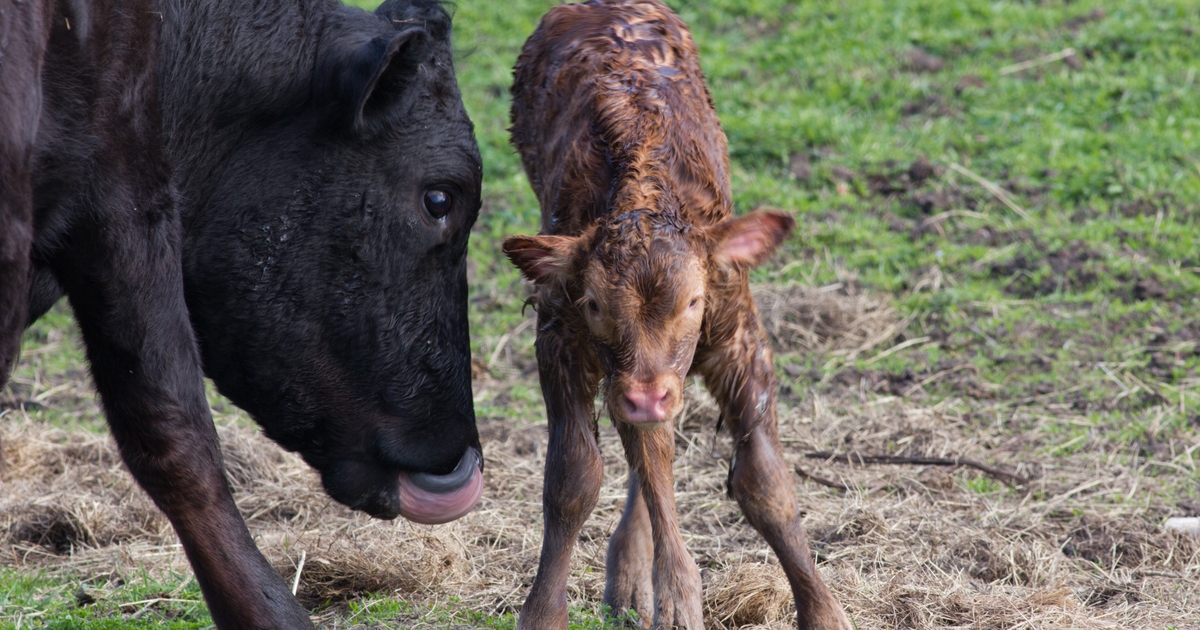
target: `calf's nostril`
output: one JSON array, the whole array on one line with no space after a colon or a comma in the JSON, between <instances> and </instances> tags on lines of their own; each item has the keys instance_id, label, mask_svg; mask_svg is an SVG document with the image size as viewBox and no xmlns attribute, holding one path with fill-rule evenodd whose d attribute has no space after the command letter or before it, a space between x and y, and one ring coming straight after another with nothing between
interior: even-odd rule
<instances>
[{"instance_id":1,"label":"calf's nostril","mask_svg":"<svg viewBox=\"0 0 1200 630\"><path fill-rule=\"evenodd\" d=\"M622 405L626 415L629 419L636 422L647 421L663 421L667 414L667 408L670 404L671 394L669 389L645 388L647 389L633 389L624 393L622 400Z\"/></svg>"}]
</instances>

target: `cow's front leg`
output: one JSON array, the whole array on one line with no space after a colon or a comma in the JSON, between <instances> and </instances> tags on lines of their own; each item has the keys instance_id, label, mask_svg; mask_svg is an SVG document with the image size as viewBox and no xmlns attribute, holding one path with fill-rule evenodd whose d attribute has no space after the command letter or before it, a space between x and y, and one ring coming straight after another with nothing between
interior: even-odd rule
<instances>
[{"instance_id":1,"label":"cow's front leg","mask_svg":"<svg viewBox=\"0 0 1200 630\"><path fill-rule=\"evenodd\" d=\"M215 623L221 628L309 628L312 623L254 544L234 502L224 476L219 443L206 402L199 357L184 302L176 227L163 209L157 218L141 204L136 209L144 216L128 217L126 226L86 226L75 234L72 246L86 257L61 267L59 272L83 334L95 382L103 401L111 430L130 471L172 523L192 566Z\"/></svg>"},{"instance_id":2,"label":"cow's front leg","mask_svg":"<svg viewBox=\"0 0 1200 630\"><path fill-rule=\"evenodd\" d=\"M596 505L603 477L603 468L597 443L593 403L598 379L581 363L581 358L574 349L585 345L561 337L561 330L549 321L553 319L548 307L539 316L537 351L540 379L548 417L549 434L543 491L544 533L538 570L529 595L522 608L518 625L521 630L565 629L568 623L567 586L572 551L582 526Z\"/></svg>"},{"instance_id":3,"label":"cow's front leg","mask_svg":"<svg viewBox=\"0 0 1200 630\"><path fill-rule=\"evenodd\" d=\"M41 16L45 5L34 3L21 7L6 3L0 14L0 40L5 42L0 55L0 144L0 388L4 387L19 349L21 333L27 323L27 299L31 250L34 238L34 201L33 168L35 132L38 126L43 91L38 75L42 62L48 19Z\"/></svg>"},{"instance_id":4,"label":"cow's front leg","mask_svg":"<svg viewBox=\"0 0 1200 630\"><path fill-rule=\"evenodd\" d=\"M652 578L655 604L653 627L703 629L701 585L699 570L685 548L679 529L676 505L673 490L673 475L674 437L672 422L655 429L640 429L624 422L617 422L617 429L622 439L631 468L638 476L652 532L653 550Z\"/></svg>"},{"instance_id":5,"label":"cow's front leg","mask_svg":"<svg viewBox=\"0 0 1200 630\"><path fill-rule=\"evenodd\" d=\"M637 612L642 627L649 627L654 615L652 569L654 550L650 520L637 471L630 468L627 498L620 522L610 539L606 562L606 582L603 600L611 615L622 616L632 609Z\"/></svg>"},{"instance_id":6,"label":"cow's front leg","mask_svg":"<svg viewBox=\"0 0 1200 630\"><path fill-rule=\"evenodd\" d=\"M119 99L102 100L96 115L98 148L91 165L90 181L66 183L88 196L77 199L76 220L63 244L49 264L69 298L84 338L94 380L102 399L110 428L130 472L173 523L218 628L312 628L309 617L256 547L233 500L224 475L219 442L206 402L200 358L185 305L181 264L181 230L170 187L168 171L156 134L159 126L150 77L105 77L131 91ZM137 47L112 51L134 57L108 60L102 70L116 72L154 61ZM129 11L127 19L152 21L156 18Z\"/></svg>"},{"instance_id":7,"label":"cow's front leg","mask_svg":"<svg viewBox=\"0 0 1200 630\"><path fill-rule=\"evenodd\" d=\"M733 434L735 449L729 483L731 491L750 523L766 540L776 554L792 588L796 605L798 627L804 630L851 630L851 623L816 571L798 510L792 478L779 443L776 410L776 382L772 357L756 315L752 309L737 333L720 346L698 352L698 366L721 409L722 418Z\"/></svg>"}]
</instances>

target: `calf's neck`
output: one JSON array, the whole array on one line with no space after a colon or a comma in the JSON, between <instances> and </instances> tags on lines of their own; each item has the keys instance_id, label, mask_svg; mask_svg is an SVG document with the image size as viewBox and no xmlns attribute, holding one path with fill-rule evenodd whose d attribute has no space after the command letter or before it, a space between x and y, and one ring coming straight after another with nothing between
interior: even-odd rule
<instances>
[{"instance_id":1,"label":"calf's neck","mask_svg":"<svg viewBox=\"0 0 1200 630\"><path fill-rule=\"evenodd\" d=\"M624 513L609 545L604 602L614 611L636 610L641 621L658 627L702 628L700 575L680 536L673 494L674 420L680 410L684 378L699 373L714 396L736 445L728 486L750 522L775 551L793 589L800 628L848 630L851 625L815 570L777 433L776 386L772 357L748 286L747 271L765 261L795 225L790 215L761 211L733 219L726 143L700 69L694 44L684 24L658 0L596 0L553 8L526 43L515 68L511 134L542 208L542 235L507 238L503 251L537 287L537 356L550 433L545 474L543 546L537 576L519 617L521 628L566 628L566 586L570 555L579 531L597 501L602 474L593 401L600 388L632 469Z\"/></svg>"}]
</instances>

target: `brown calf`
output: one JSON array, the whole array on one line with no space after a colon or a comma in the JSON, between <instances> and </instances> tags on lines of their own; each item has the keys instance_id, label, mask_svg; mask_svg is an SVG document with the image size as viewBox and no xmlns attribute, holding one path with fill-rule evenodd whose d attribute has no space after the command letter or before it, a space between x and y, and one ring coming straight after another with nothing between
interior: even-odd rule
<instances>
[{"instance_id":1,"label":"brown calf","mask_svg":"<svg viewBox=\"0 0 1200 630\"><path fill-rule=\"evenodd\" d=\"M793 589L800 628L849 629L850 623L815 571L777 434L774 364L748 288L747 269L764 262L795 224L788 215L763 211L733 220L726 145L686 26L658 0L596 0L553 8L527 42L515 68L512 136L542 207L542 236L508 238L504 252L537 287L537 355L550 432L544 491L545 532L538 574L520 617L521 628L566 628L566 583L573 544L597 500L603 472L597 444L593 401L602 380L606 405L623 442L631 470L625 513L610 543L604 601L619 613L632 608L657 627L702 628L700 576L679 534L673 492L673 421L680 408L683 378L698 372L718 401L736 445L729 487L749 520L776 552Z\"/></svg>"}]
</instances>

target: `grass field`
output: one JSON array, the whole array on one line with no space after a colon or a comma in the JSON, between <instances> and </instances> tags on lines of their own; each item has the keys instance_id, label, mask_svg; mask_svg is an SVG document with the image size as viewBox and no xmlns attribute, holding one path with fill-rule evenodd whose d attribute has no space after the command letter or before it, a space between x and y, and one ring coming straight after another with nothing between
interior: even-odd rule
<instances>
[{"instance_id":1,"label":"grass field","mask_svg":"<svg viewBox=\"0 0 1200 630\"><path fill-rule=\"evenodd\" d=\"M777 352L783 438L821 570L860 628L1200 628L1200 540L1161 530L1168 516L1200 516L1200 36L1200 6L1190 0L1030 2L674 0L669 2L692 28L731 149L737 210L776 207L794 214L800 228L775 259L754 275L756 293ZM535 571L541 531L540 496L545 430L523 282L498 252L503 235L537 231L539 209L507 139L508 88L517 51L551 2L459 0L455 15L458 77L485 159L484 207L470 247L471 317L477 409L489 481L480 509L455 524L434 528L370 521L329 502L311 471L255 433L251 421L214 393L212 401L238 503L267 556L289 582L305 556L298 594L325 627L511 627ZM203 627L211 624L171 530L119 466L92 395L69 311L62 304L26 332L21 363L0 399L4 467L0 480L0 627ZM704 574L706 610L712 627L784 626L791 610L783 574L723 490L731 445L716 429L712 403L695 387L677 434L677 490L686 540ZM605 542L619 515L625 470L614 430L600 427L608 481L576 549L572 583L573 627L599 627ZM1017 485L969 467L849 464L804 455L819 452L974 459L1024 477Z\"/></svg>"}]
</instances>

